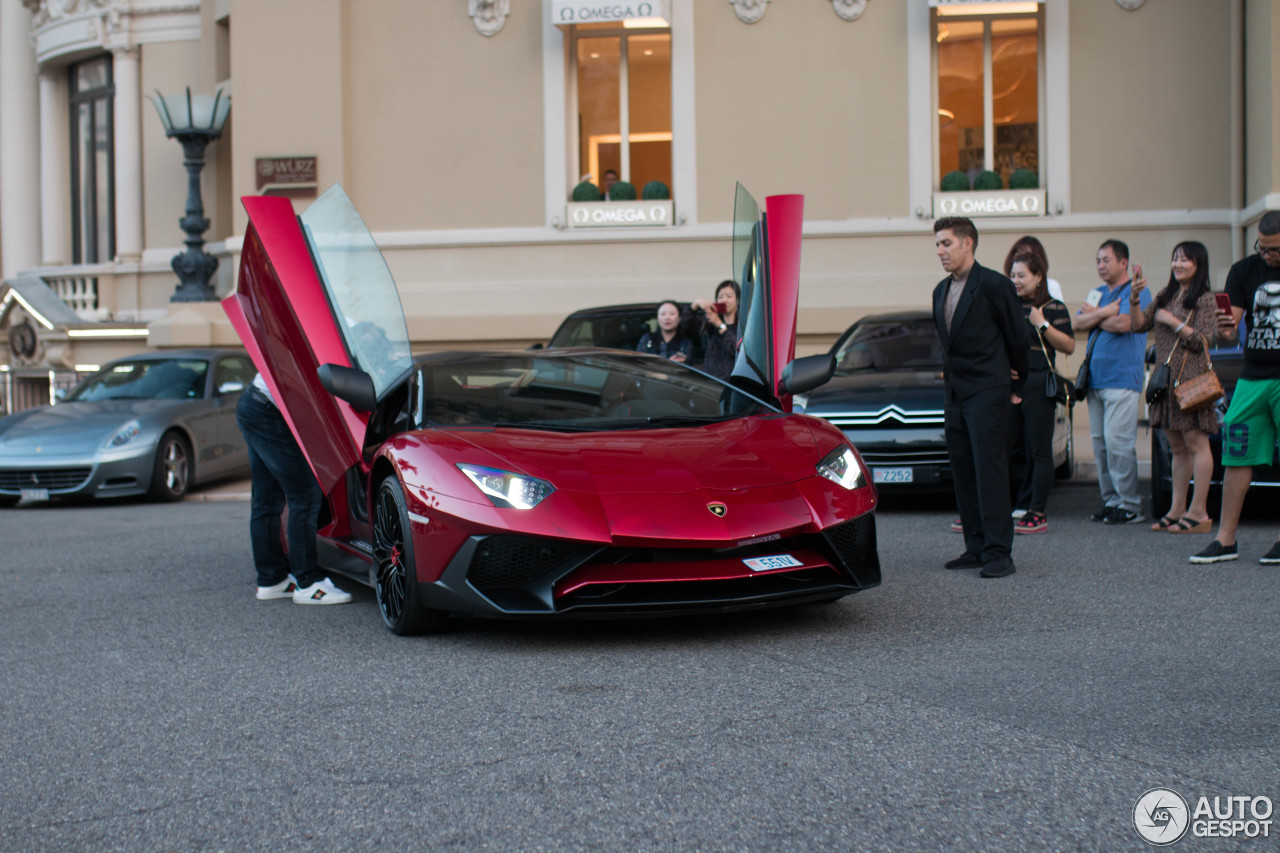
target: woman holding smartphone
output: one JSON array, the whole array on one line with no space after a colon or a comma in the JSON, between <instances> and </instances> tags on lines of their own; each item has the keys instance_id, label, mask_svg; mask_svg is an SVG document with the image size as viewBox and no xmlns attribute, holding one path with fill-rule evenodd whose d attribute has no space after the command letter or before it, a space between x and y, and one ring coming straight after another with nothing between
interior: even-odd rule
<instances>
[{"instance_id":1,"label":"woman holding smartphone","mask_svg":"<svg viewBox=\"0 0 1280 853\"><path fill-rule=\"evenodd\" d=\"M1031 347L1028 376L1014 409L1022 424L1022 434L1025 446L1026 471L1015 505L1025 511L1015 524L1015 532L1022 535L1047 532L1046 503L1054 476L1053 446L1054 412L1057 397L1046 394L1051 371L1055 370L1056 352L1071 354L1075 348L1070 313L1065 304L1050 297L1047 283L1046 266L1039 255L1031 250L1015 254L1010 264L1010 275L1031 327Z\"/></svg>"},{"instance_id":2,"label":"woman holding smartphone","mask_svg":"<svg viewBox=\"0 0 1280 853\"><path fill-rule=\"evenodd\" d=\"M726 381L730 376L736 356L738 335L738 305L740 297L739 285L734 280L725 280L718 285L715 292L715 303L701 298L690 304L693 311L703 313L706 346L702 370L706 373Z\"/></svg>"},{"instance_id":3,"label":"woman holding smartphone","mask_svg":"<svg viewBox=\"0 0 1280 853\"><path fill-rule=\"evenodd\" d=\"M1207 248L1197 241L1184 241L1173 249L1170 281L1143 313L1137 310L1138 298L1146 283L1140 268L1134 271L1129 315L1132 332L1153 329L1157 364L1169 363L1169 390L1148 408L1151 426L1165 429L1172 456L1172 506L1150 529L1175 533L1209 533L1213 525L1207 511L1207 495L1214 464L1207 436L1218 431L1216 408L1210 405L1193 412L1182 412L1171 390L1175 381L1188 381L1208 369L1204 351L1214 334L1217 305L1210 289ZM1189 507L1186 494L1193 480L1194 486Z\"/></svg>"}]
</instances>

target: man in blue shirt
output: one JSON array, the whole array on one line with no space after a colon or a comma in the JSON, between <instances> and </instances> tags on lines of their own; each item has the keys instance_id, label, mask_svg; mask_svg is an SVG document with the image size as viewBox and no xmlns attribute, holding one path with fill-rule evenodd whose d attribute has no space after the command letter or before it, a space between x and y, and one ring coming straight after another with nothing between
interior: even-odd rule
<instances>
[{"instance_id":1,"label":"man in blue shirt","mask_svg":"<svg viewBox=\"0 0 1280 853\"><path fill-rule=\"evenodd\" d=\"M1089 330L1090 388L1087 395L1091 433L1103 505L1090 519L1110 524L1131 524L1143 521L1138 483L1136 436L1143 378L1145 335L1131 332L1129 325L1131 282L1128 246L1112 238L1101 245L1096 258L1098 276L1104 283L1076 315L1074 328ZM1149 289L1143 289L1134 310L1145 310L1151 299Z\"/></svg>"}]
</instances>

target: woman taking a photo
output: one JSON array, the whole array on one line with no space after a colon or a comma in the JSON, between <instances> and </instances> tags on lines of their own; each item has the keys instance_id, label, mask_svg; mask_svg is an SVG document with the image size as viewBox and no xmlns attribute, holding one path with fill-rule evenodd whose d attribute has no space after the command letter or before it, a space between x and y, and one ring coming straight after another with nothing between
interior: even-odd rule
<instances>
[{"instance_id":1,"label":"woman taking a photo","mask_svg":"<svg viewBox=\"0 0 1280 853\"><path fill-rule=\"evenodd\" d=\"M1181 411L1172 392L1174 381L1188 381L1208 369L1204 349L1214 333L1216 306L1210 289L1207 250L1200 242L1188 241L1178 244L1173 251L1170 281L1144 312L1138 313L1135 302L1147 284L1139 269L1132 277L1130 324L1134 333L1154 328L1156 364L1169 363L1169 388L1149 409L1150 425L1164 429L1172 455L1172 506L1150 529L1175 533L1209 533L1213 525L1207 511L1207 494L1214 465L1207 435L1219 431L1215 406L1207 406L1191 413ZM1194 480L1191 505L1186 505L1190 481Z\"/></svg>"},{"instance_id":2,"label":"woman taking a photo","mask_svg":"<svg viewBox=\"0 0 1280 853\"><path fill-rule=\"evenodd\" d=\"M703 334L706 341L706 352L702 367L703 371L722 380L727 381L732 371L737 352L738 324L737 312L741 289L734 280L723 280L716 288L714 303L704 299L695 300L691 306L692 311L702 313Z\"/></svg>"},{"instance_id":3,"label":"woman taking a photo","mask_svg":"<svg viewBox=\"0 0 1280 853\"><path fill-rule=\"evenodd\" d=\"M1057 352L1073 353L1075 346L1069 309L1061 302L1051 299L1048 291L1045 265L1037 252L1026 251L1016 254L1010 265L1010 277L1015 285L1031 328L1031 347L1028 378L1014 409L1020 414L1027 467L1015 505L1026 511L1015 525L1015 532L1022 534L1047 532L1046 506L1048 494L1054 478L1053 437L1056 394L1048 395L1049 380L1055 365Z\"/></svg>"},{"instance_id":4,"label":"woman taking a photo","mask_svg":"<svg viewBox=\"0 0 1280 853\"><path fill-rule=\"evenodd\" d=\"M684 335L680 329L681 319L681 309L675 301L667 300L659 304L657 311L657 332L646 333L637 344L637 351L661 356L679 362L686 362L693 353L693 341Z\"/></svg>"}]
</instances>

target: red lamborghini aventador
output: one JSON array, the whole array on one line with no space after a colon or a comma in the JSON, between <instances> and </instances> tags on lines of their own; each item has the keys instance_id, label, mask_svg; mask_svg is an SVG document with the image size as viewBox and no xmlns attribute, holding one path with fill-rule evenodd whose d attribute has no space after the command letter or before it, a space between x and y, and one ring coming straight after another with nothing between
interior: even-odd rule
<instances>
[{"instance_id":1,"label":"red lamborghini aventador","mask_svg":"<svg viewBox=\"0 0 1280 853\"><path fill-rule=\"evenodd\" d=\"M446 353L413 358L395 284L374 241L341 187L334 186L298 218L286 198L246 197L249 219L237 290L222 303L307 456L328 499L320 526L319 557L323 567L372 586L386 626L401 634L440 631L455 614L532 618L641 616L754 608L832 600L880 583L874 516L877 497L862 461L838 429L821 419L790 413L790 398L827 380L833 367L829 354L794 360L802 196L770 196L765 211L739 186L733 244L735 278L742 283L739 360L728 383L659 357L601 349Z\"/></svg>"}]
</instances>

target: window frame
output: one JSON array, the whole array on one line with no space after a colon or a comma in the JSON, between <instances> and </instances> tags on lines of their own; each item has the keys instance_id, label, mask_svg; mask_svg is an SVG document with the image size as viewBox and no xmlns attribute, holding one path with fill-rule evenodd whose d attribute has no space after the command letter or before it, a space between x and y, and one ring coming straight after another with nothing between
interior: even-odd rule
<instances>
[{"instance_id":1,"label":"window frame","mask_svg":"<svg viewBox=\"0 0 1280 853\"><path fill-rule=\"evenodd\" d=\"M565 190L565 199L569 198L580 177L585 173L581 157L582 144L580 123L576 119L579 101L577 57L579 40L594 38L619 38L619 113L620 181L631 181L631 163L630 150L633 134L630 129L629 36L666 35L674 41L672 26L625 28L620 20L615 26L586 29L576 25L566 26L565 39L567 79L566 94L566 111L575 118L570 123L570 137L567 141L570 183ZM673 172L669 189L674 200L676 192L674 161L675 157L675 106L673 97L669 122L672 127L670 141L673 163ZM675 57L672 53L668 74L672 82L672 96L675 89ZM602 186L603 175L592 173L593 182L598 186Z\"/></svg>"},{"instance_id":2,"label":"window frame","mask_svg":"<svg viewBox=\"0 0 1280 853\"><path fill-rule=\"evenodd\" d=\"M983 170L994 170L996 141L994 118L990 96L993 82L991 22L999 20L1012 20L1035 17L1037 28L1037 174L1039 187L1044 190L1047 186L1046 149L1048 141L1046 100L1047 96L1046 11L1044 3L1037 3L1036 13L1002 14L998 13L978 14L948 14L944 20L956 23L983 22L983 113L984 147ZM939 120L939 44L937 38L939 15L936 7L931 7L929 11L931 115L931 187L934 192L941 190L941 149Z\"/></svg>"},{"instance_id":3,"label":"window frame","mask_svg":"<svg viewBox=\"0 0 1280 853\"><path fill-rule=\"evenodd\" d=\"M67 65L69 140L71 188L72 263L87 264L110 262L114 259L116 238L115 204L114 65L111 54L100 55ZM89 206L81 203L81 142L78 113L81 106L88 104L92 115L100 103L104 106L106 117L106 199L103 207L97 193L97 166L95 157L88 158L88 180L83 183L91 197ZM88 64L103 61L106 71L104 85L77 92L76 78L78 70ZM107 218L107 247L96 245L100 223L96 216L103 210ZM85 224L82 215L85 208L93 211L94 221ZM90 248L93 258L85 259L85 248Z\"/></svg>"}]
</instances>

